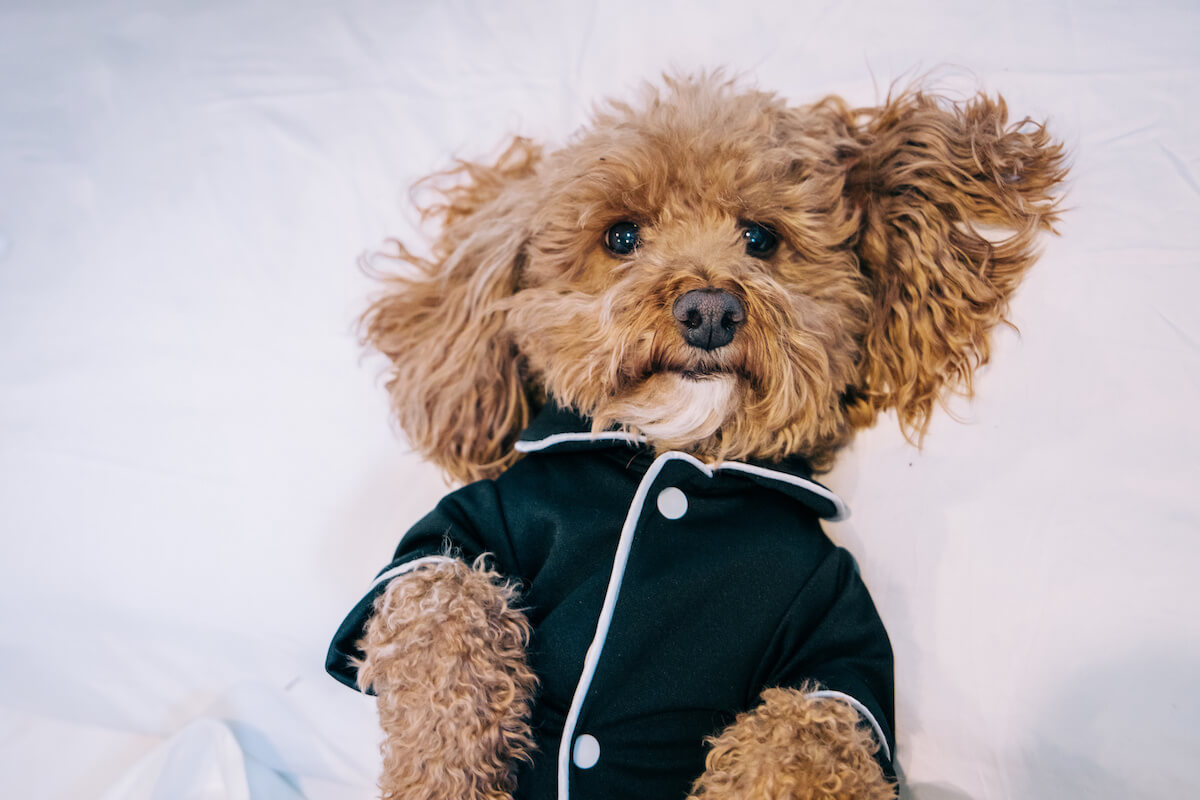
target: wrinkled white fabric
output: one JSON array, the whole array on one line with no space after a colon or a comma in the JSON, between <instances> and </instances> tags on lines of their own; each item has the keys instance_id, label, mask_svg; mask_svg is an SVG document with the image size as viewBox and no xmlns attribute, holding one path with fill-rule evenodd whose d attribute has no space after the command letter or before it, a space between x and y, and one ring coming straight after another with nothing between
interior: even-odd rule
<instances>
[{"instance_id":1,"label":"wrinkled white fabric","mask_svg":"<svg viewBox=\"0 0 1200 800\"><path fill-rule=\"evenodd\" d=\"M232 733L219 721L199 719L190 723L181 731L136 764L112 787L101 795L100 800L251 800L242 753Z\"/></svg>"}]
</instances>

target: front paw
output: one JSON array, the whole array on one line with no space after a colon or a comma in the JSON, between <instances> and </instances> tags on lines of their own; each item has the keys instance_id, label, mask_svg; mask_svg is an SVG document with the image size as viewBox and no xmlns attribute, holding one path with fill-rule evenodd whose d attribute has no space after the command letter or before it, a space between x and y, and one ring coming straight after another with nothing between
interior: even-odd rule
<instances>
[{"instance_id":1,"label":"front paw","mask_svg":"<svg viewBox=\"0 0 1200 800\"><path fill-rule=\"evenodd\" d=\"M734 723L709 741L712 747L706 761L706 771L696 782L689 800L893 800L896 791L873 756L879 746L854 709L837 699L809 697L803 691L791 689L770 689L763 692L761 706L739 716Z\"/></svg>"},{"instance_id":2,"label":"front paw","mask_svg":"<svg viewBox=\"0 0 1200 800\"><path fill-rule=\"evenodd\" d=\"M458 560L450 559L395 578L377 601L360 647L366 655L359 667L359 684L375 691L385 739L382 748L385 769L379 784L384 800L503 800L515 789L514 764L532 749L528 717L536 680L524 657L531 627L515 606L516 590L477 559L474 568Z\"/></svg>"}]
</instances>

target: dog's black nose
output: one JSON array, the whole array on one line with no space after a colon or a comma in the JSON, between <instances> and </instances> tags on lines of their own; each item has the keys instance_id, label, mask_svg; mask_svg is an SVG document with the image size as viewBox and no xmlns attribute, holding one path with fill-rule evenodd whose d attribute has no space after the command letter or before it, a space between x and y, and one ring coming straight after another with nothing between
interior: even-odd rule
<instances>
[{"instance_id":1,"label":"dog's black nose","mask_svg":"<svg viewBox=\"0 0 1200 800\"><path fill-rule=\"evenodd\" d=\"M678 298L673 305L673 315L679 324L683 337L688 344L706 350L713 350L726 345L732 341L737 329L745 320L745 311L740 301L730 293L716 288L703 288L689 291Z\"/></svg>"}]
</instances>

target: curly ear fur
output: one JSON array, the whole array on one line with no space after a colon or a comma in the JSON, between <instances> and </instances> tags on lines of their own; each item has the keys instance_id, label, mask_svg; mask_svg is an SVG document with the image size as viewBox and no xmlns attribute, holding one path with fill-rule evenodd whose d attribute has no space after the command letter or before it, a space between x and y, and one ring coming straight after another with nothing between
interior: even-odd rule
<instances>
[{"instance_id":1,"label":"curly ear fur","mask_svg":"<svg viewBox=\"0 0 1200 800\"><path fill-rule=\"evenodd\" d=\"M1066 174L1064 148L1050 137L1044 126L1028 119L1009 125L1004 100L980 94L964 104L952 104L914 89L892 97L882 107L841 113L853 127L861 149L853 160L847 179L847 194L862 213L857 250L864 275L870 283L875 306L866 336L862 384L848 396L848 416L855 427L869 426L880 412L894 407L907 437L919 441L926 430L933 405L949 389L971 396L973 371L989 360L989 329L1005 319L1008 301L1036 254L1033 241L1040 230L1053 230L1058 208L1053 193ZM993 240L980 231L980 225L1007 230L1007 238Z\"/></svg>"},{"instance_id":2,"label":"curly ear fur","mask_svg":"<svg viewBox=\"0 0 1200 800\"><path fill-rule=\"evenodd\" d=\"M529 420L530 406L514 349L504 330L504 312L495 305L514 292L524 244L527 240L537 194L528 190L541 151L536 145L518 136L493 166L462 162L456 168L430 177L427 181L456 180L463 182L438 190L441 201L422 210L422 215L441 224L431 260L412 255L399 241L394 258L413 266L412 274L381 276L387 290L370 305L362 320L365 342L389 357L394 365L387 383L394 415L415 448L457 480L469 481L496 475L515 459L511 444Z\"/></svg>"}]
</instances>

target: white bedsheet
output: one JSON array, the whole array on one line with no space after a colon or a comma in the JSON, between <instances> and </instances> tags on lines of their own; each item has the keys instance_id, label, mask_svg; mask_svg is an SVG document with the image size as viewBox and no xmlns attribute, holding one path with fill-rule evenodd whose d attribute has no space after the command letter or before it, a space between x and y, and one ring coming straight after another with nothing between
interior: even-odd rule
<instances>
[{"instance_id":1,"label":"white bedsheet","mask_svg":"<svg viewBox=\"0 0 1200 800\"><path fill-rule=\"evenodd\" d=\"M933 800L1200 797L1195 759L1200 750L1200 469L1200 313L1200 4L1172 3L989 2L385 3L10 0L0 5L0 796L18 798L368 798L377 764L373 705L322 674L327 638L405 530L445 489L389 427L377 360L361 359L352 328L371 288L354 261L389 235L416 238L405 187L456 156L487 156L511 132L559 142L585 121L590 104L668 70L724 65L801 103L835 91L863 105L879 99L893 79L940 67L940 85L1003 91L1015 113L1047 118L1074 154L1068 214L1012 307L1020 333L1001 331L974 401L936 419L922 452L905 445L891 419L861 437L826 479L854 511L830 533L856 554L896 646L900 764L906 797Z\"/></svg>"}]
</instances>

